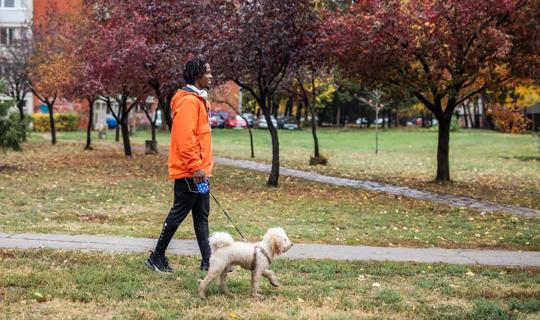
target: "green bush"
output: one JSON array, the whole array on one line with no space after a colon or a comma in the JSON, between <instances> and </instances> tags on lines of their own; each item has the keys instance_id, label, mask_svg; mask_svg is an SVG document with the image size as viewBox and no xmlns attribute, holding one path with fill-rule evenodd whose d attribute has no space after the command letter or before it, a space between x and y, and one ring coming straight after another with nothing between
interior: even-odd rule
<instances>
[{"instance_id":1,"label":"green bush","mask_svg":"<svg viewBox=\"0 0 540 320\"><path fill-rule=\"evenodd\" d=\"M461 129L459 125L458 120L456 116L453 116L451 120L450 126L450 130L451 132L455 132ZM439 129L438 123L437 125L433 125L433 126L429 128L429 131L437 132Z\"/></svg>"},{"instance_id":2,"label":"green bush","mask_svg":"<svg viewBox=\"0 0 540 320\"><path fill-rule=\"evenodd\" d=\"M58 113L54 114L55 126L57 131L76 131L79 123L80 119L79 115L75 113ZM49 114L35 114L32 116L34 127L34 131L43 132L50 130L49 121Z\"/></svg>"},{"instance_id":3,"label":"green bush","mask_svg":"<svg viewBox=\"0 0 540 320\"><path fill-rule=\"evenodd\" d=\"M10 101L6 102L0 102L0 151L5 152L9 149L17 150L21 150L20 144L25 140L25 133L21 124L17 121L12 119L8 114L9 110L14 104Z\"/></svg>"}]
</instances>

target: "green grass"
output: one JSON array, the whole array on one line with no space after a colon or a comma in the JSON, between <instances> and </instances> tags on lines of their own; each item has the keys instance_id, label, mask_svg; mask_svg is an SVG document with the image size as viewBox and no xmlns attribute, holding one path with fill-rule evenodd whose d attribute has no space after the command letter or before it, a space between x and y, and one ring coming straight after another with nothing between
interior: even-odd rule
<instances>
[{"instance_id":1,"label":"green grass","mask_svg":"<svg viewBox=\"0 0 540 320\"><path fill-rule=\"evenodd\" d=\"M522 218L501 214L480 214L474 211L372 192L311 182L284 176L278 189L265 187L266 174L223 166L216 166L211 188L241 230L252 240L259 239L269 227L283 226L293 241L359 245L465 248L500 248L526 250L540 250L540 219ZM83 151L81 145L64 143L52 147L42 140L24 145L24 153L10 152L0 160L0 231L122 235L140 237L157 237L164 219L170 208L172 200L172 182L167 180L166 156L144 156L138 152L132 160L124 157L119 149L101 145L94 151ZM211 202L210 231L226 230L234 234L234 229L215 205ZM192 223L189 216L177 232L178 238L193 238Z\"/></svg>"},{"instance_id":2,"label":"green grass","mask_svg":"<svg viewBox=\"0 0 540 320\"><path fill-rule=\"evenodd\" d=\"M208 290L208 301L201 301L197 295L198 281L204 275L197 272L198 260L194 258L172 256L171 262L176 271L168 276L148 271L143 265L145 254L115 254L70 252L46 250L1 250L0 255L0 308L7 318L42 319L225 319L423 319L531 319L540 317L538 305L540 294L540 270L450 265L445 264L421 265L405 263L316 261L308 260L301 261L277 260L272 264L281 286L273 289L265 279L261 282L261 299L255 301L249 297L249 271L239 270L229 276L228 285L233 294L231 298L220 295L216 283L211 284Z\"/></svg>"},{"instance_id":3,"label":"green grass","mask_svg":"<svg viewBox=\"0 0 540 320\"><path fill-rule=\"evenodd\" d=\"M413 129L381 130L379 138L379 155L374 155L375 131L370 129L336 129L320 128L318 132L322 154L329 158L329 166L308 166L309 155L313 154L313 142L310 130L294 131L279 130L281 164L288 167L319 172L324 174L380 181L426 189L439 192L463 195L540 209L540 154L538 150L538 138L528 135L510 135L491 131L463 130L451 133L450 142L450 167L453 184L440 184L430 181L435 177L436 165L437 132L433 130ZM214 129L213 134L213 145L216 155L249 160L249 138L246 130ZM271 140L267 130L253 130L256 156L255 160L267 162L271 160ZM63 133L60 139L83 140L85 136L84 132ZM140 143L149 138L149 133L145 131L137 131L133 137L134 143ZM169 139L168 133L160 131L157 136L161 146L167 146ZM112 141L114 135L112 130L107 138Z\"/></svg>"}]
</instances>

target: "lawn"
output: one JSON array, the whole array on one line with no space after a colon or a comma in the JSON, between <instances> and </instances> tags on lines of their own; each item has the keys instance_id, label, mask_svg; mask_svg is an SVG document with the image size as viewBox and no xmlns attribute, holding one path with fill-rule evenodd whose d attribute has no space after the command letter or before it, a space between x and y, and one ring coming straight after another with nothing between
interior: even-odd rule
<instances>
[{"instance_id":1,"label":"lawn","mask_svg":"<svg viewBox=\"0 0 540 320\"><path fill-rule=\"evenodd\" d=\"M425 189L434 191L468 196L540 209L540 152L538 152L539 139L530 135L510 135L491 131L471 130L461 130L450 134L450 167L453 184L440 184L432 182L436 169L437 131L423 129L403 129L381 130L379 140L379 155L375 154L375 132L371 129L332 129L322 128L318 131L322 154L329 158L329 166L308 166L309 157L313 152L313 144L310 130L292 131L279 130L281 164L288 167L318 172L324 174L379 181ZM240 159L249 159L249 138L246 130L215 129L213 133L213 145L216 155ZM256 160L267 162L271 160L271 140L267 130L253 130L255 146ZM59 139L84 139L84 132L64 133ZM149 137L149 132L139 131L133 137L134 143L141 143ZM168 146L169 134L159 131L158 140L161 146ZM112 130L107 139L112 140L114 135Z\"/></svg>"},{"instance_id":2,"label":"lawn","mask_svg":"<svg viewBox=\"0 0 540 320\"><path fill-rule=\"evenodd\" d=\"M249 297L249 272L240 269L228 277L228 285L233 294L230 299L219 294L215 283L210 285L207 301L200 300L196 294L199 280L204 275L195 272L198 262L195 258L173 256L171 261L176 270L173 274L164 275L151 272L143 266L145 254L115 254L70 252L46 250L1 250L0 255L0 309L7 318L42 319L289 319L481 319L489 320L508 319L538 319L540 315L540 270L450 265L445 264L421 265L405 263L313 261L276 260L271 269L276 271L281 287L272 288L265 279L261 283L261 298L255 301Z\"/></svg>"},{"instance_id":3,"label":"lawn","mask_svg":"<svg viewBox=\"0 0 540 320\"><path fill-rule=\"evenodd\" d=\"M211 185L213 192L232 216L239 228L252 240L259 239L268 227L283 226L293 241L361 245L462 248L500 248L520 250L540 250L540 219L523 218L502 214L482 214L470 210L344 187L339 187L282 176L280 188L265 187L266 174L224 166L217 166ZM80 144L61 142L54 147L41 139L24 145L24 152L10 152L0 159L0 231L120 235L156 238L172 201L172 183L166 179L166 155L144 156L138 150L132 159L126 158L119 149L108 145L97 145L94 151L83 151ZM234 234L234 229L213 203L210 219L211 231L225 230ZM193 238L192 223L189 217L177 232L178 238Z\"/></svg>"}]
</instances>

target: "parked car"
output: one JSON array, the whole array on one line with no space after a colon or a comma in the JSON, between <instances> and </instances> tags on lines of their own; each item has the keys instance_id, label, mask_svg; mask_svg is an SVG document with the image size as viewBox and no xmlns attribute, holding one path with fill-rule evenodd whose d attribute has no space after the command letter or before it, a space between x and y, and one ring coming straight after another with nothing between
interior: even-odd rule
<instances>
[{"instance_id":1,"label":"parked car","mask_svg":"<svg viewBox=\"0 0 540 320\"><path fill-rule=\"evenodd\" d=\"M431 119L433 120L427 119L425 121L425 126L427 126L429 127L433 125L438 125L438 120L436 119ZM418 117L415 122L417 126L421 126L423 125L423 121L421 117Z\"/></svg>"},{"instance_id":2,"label":"parked car","mask_svg":"<svg viewBox=\"0 0 540 320\"><path fill-rule=\"evenodd\" d=\"M246 118L248 123L249 128L250 127L253 127L253 124L255 120L255 115L252 113L243 113L244 118Z\"/></svg>"},{"instance_id":3,"label":"parked car","mask_svg":"<svg viewBox=\"0 0 540 320\"><path fill-rule=\"evenodd\" d=\"M295 130L299 129L299 125L297 119L294 117L289 117L291 116L287 117L284 117L281 121L281 125L279 126L283 129L291 130Z\"/></svg>"},{"instance_id":4,"label":"parked car","mask_svg":"<svg viewBox=\"0 0 540 320\"><path fill-rule=\"evenodd\" d=\"M377 125L382 125L383 123L383 118L378 118L380 119L375 119L373 123ZM388 123L389 119L388 121L388 118L384 118L384 123Z\"/></svg>"},{"instance_id":5,"label":"parked car","mask_svg":"<svg viewBox=\"0 0 540 320\"><path fill-rule=\"evenodd\" d=\"M263 129L264 128L268 128L268 125L264 116L262 114L259 118L254 121L254 128L259 128ZM274 118L276 117L271 116L271 120L274 127L278 128L278 124L276 119Z\"/></svg>"},{"instance_id":6,"label":"parked car","mask_svg":"<svg viewBox=\"0 0 540 320\"><path fill-rule=\"evenodd\" d=\"M355 122L356 125L360 125L363 126L368 124L368 122L367 118L361 117L359 118L357 118Z\"/></svg>"},{"instance_id":7,"label":"parked car","mask_svg":"<svg viewBox=\"0 0 540 320\"><path fill-rule=\"evenodd\" d=\"M215 114L210 116L210 126L213 128L224 128L225 124L225 120L219 114Z\"/></svg>"},{"instance_id":8,"label":"parked car","mask_svg":"<svg viewBox=\"0 0 540 320\"><path fill-rule=\"evenodd\" d=\"M247 128L247 122L239 115L234 116L236 117L231 117L225 122L225 126L228 128L232 128L239 129Z\"/></svg>"}]
</instances>

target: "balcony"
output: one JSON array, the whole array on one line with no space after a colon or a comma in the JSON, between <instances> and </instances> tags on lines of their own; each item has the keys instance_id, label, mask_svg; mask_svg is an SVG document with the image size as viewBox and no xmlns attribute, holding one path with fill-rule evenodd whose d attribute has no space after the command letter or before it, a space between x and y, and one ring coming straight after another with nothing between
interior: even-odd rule
<instances>
[{"instance_id":1,"label":"balcony","mask_svg":"<svg viewBox=\"0 0 540 320\"><path fill-rule=\"evenodd\" d=\"M0 26L23 26L32 20L31 12L25 8L17 7L19 8L0 8Z\"/></svg>"}]
</instances>

